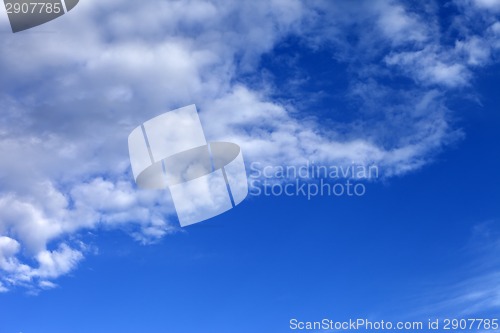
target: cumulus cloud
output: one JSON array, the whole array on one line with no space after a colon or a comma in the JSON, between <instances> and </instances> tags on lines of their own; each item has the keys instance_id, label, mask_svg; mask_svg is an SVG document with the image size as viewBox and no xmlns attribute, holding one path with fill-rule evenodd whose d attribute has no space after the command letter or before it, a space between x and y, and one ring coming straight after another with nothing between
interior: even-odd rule
<instances>
[{"instance_id":1,"label":"cumulus cloud","mask_svg":"<svg viewBox=\"0 0 500 333\"><path fill-rule=\"evenodd\" d=\"M80 4L78 13L70 20L61 19L43 27L59 31L41 39L37 31L9 36L3 40L0 55L3 74L0 79L2 115L0 134L2 192L0 196L0 234L8 237L2 257L2 289L21 284L46 289L52 286L49 280L71 271L85 255L85 247L67 241L70 236L85 229L106 228L123 228L140 242L150 243L177 229L171 222L173 207L167 192L139 192L131 182L126 142L126 138L131 129L152 116L176 106L205 100L231 88L230 82L234 77L235 58L239 57L240 68L252 68L261 53L269 51L280 34L287 33L301 12L299 1L278 1L249 3L242 5L203 1L173 2L146 1L139 3L124 1L101 2L87 1ZM250 39L251 47L247 47L242 35Z\"/></svg>"},{"instance_id":2,"label":"cumulus cloud","mask_svg":"<svg viewBox=\"0 0 500 333\"><path fill-rule=\"evenodd\" d=\"M484 22L484 28L449 45L441 45L434 8L424 8L418 11L393 1L363 2L358 6L348 2L282 0L239 2L216 0L163 1L87 0L80 3L71 13L40 27L22 33L2 36L0 43L0 151L2 158L0 165L0 292L19 285L37 289L52 289L56 278L75 269L89 251L77 238L83 230L121 228L143 243L153 242L177 230L169 193L138 191L133 184L127 150L127 136L137 125L167 110L196 103L201 111L200 115L208 140L226 140L240 144L247 161L277 164L300 164L308 160L328 164L377 163L387 177L421 168L442 147L460 135L453 125L451 113L446 106L445 90L468 86L475 67L486 65L493 57L495 47L486 48L500 30L493 22ZM244 78L259 76L261 56L273 53L273 49L288 36L297 36L308 49L331 53L332 60L348 68L349 84L345 99L356 108L352 122L329 122L317 117L304 116L303 104L285 103L272 97L277 88L265 89ZM386 77L412 79L415 84L404 89L380 83ZM290 76L298 69L290 67ZM0 23L8 25L4 16Z\"/></svg>"}]
</instances>

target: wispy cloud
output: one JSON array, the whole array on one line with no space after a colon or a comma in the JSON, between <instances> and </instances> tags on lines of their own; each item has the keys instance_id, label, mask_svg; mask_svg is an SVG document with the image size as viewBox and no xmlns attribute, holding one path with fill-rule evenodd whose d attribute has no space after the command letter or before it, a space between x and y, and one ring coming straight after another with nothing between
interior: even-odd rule
<instances>
[{"instance_id":1,"label":"wispy cloud","mask_svg":"<svg viewBox=\"0 0 500 333\"><path fill-rule=\"evenodd\" d=\"M500 308L500 247L498 221L487 221L476 225L472 230L470 243L464 248L462 255L464 259L459 271L464 272L438 288L430 288L429 292L424 294L420 302L425 304L419 313L436 316L451 316L455 318L469 318L473 316L493 314L497 313Z\"/></svg>"}]
</instances>

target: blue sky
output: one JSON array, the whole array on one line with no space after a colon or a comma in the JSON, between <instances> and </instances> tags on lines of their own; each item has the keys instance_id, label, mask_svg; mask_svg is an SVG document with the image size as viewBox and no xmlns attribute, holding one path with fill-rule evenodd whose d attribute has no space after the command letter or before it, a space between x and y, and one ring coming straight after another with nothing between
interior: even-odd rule
<instances>
[{"instance_id":1,"label":"blue sky","mask_svg":"<svg viewBox=\"0 0 500 333\"><path fill-rule=\"evenodd\" d=\"M257 1L241 3L225 1L100 1L84 0L68 14L45 25L17 34L10 33L6 15L0 9L0 114L0 333L119 331L206 332L288 332L290 318L306 321L330 319L410 320L425 321L429 318L498 318L500 314L499 138L500 30L500 2L492 0L463 0L427 3L384 1ZM132 129L159 113L196 103L208 139L239 143L247 164L301 166L308 160L323 165L377 164L381 177L365 183L368 192L362 197L315 196L311 201L302 196L250 197L231 211L199 224L180 229L168 191L139 191L132 180L126 138Z\"/></svg>"}]
</instances>

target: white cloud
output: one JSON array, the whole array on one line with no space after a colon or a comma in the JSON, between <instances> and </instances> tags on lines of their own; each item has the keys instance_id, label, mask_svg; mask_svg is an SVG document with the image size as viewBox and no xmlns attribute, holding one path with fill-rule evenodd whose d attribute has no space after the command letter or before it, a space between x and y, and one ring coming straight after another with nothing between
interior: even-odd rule
<instances>
[{"instance_id":1,"label":"white cloud","mask_svg":"<svg viewBox=\"0 0 500 333\"><path fill-rule=\"evenodd\" d=\"M484 9L491 10L495 12L500 12L500 1L498 0L472 0L473 4L479 8Z\"/></svg>"},{"instance_id":2,"label":"white cloud","mask_svg":"<svg viewBox=\"0 0 500 333\"><path fill-rule=\"evenodd\" d=\"M479 66L483 65L488 62L489 62L491 54L491 45L489 41L474 36L469 39L465 41L456 41L456 49L464 53L467 60L467 64L474 66Z\"/></svg>"},{"instance_id":3,"label":"white cloud","mask_svg":"<svg viewBox=\"0 0 500 333\"><path fill-rule=\"evenodd\" d=\"M432 85L436 84L451 87L458 87L467 85L471 76L470 72L464 64L458 63L456 58L452 57L444 52L441 52L432 46L416 51L394 53L385 58L385 62L391 66L398 66L402 71L415 79L419 82L428 85Z\"/></svg>"},{"instance_id":4,"label":"white cloud","mask_svg":"<svg viewBox=\"0 0 500 333\"><path fill-rule=\"evenodd\" d=\"M55 278L67 273L72 270L83 257L83 255L80 251L72 249L64 243L59 245L58 250L51 251L45 250L40 252L35 256L39 264L39 268L35 271L37 275L43 278Z\"/></svg>"},{"instance_id":5,"label":"white cloud","mask_svg":"<svg viewBox=\"0 0 500 333\"><path fill-rule=\"evenodd\" d=\"M20 244L15 240L11 238L2 236L4 237L0 237L0 266L3 270L7 271L11 271L15 269L16 265L14 256L18 253L20 248Z\"/></svg>"},{"instance_id":6,"label":"white cloud","mask_svg":"<svg viewBox=\"0 0 500 333\"><path fill-rule=\"evenodd\" d=\"M176 230L166 219L172 212L168 198L152 193L132 190L130 182L118 181L114 183L97 177L89 182L77 183L64 195L49 183L38 184L30 196L3 195L0 199L0 234L8 233L12 237L0 237L0 269L4 272L3 277L6 282L14 285L19 284L24 285L34 283L41 279L53 279L69 272L80 262L87 251L86 246L79 243L71 245L58 241L84 229L107 228L128 228L130 222L137 226L131 231L136 239L144 243L152 242ZM21 253L34 259L36 265L31 266L21 262ZM47 246L55 242L59 243L55 250L48 250Z\"/></svg>"},{"instance_id":7,"label":"white cloud","mask_svg":"<svg viewBox=\"0 0 500 333\"><path fill-rule=\"evenodd\" d=\"M308 159L320 163L376 162L388 177L420 168L444 145L456 137L441 89L466 86L472 75L472 67L487 64L491 52L484 49L485 39L480 35L456 42L451 48L440 45L431 11L415 12L396 2L364 2L359 6L346 2L281 0L241 2L192 0L188 1L105 1L89 0L82 2L69 14L29 32L2 36L0 43L0 153L3 157L0 166L0 270L0 291L16 285L29 285L34 288L51 289L54 279L73 270L84 257L87 249L73 238L84 230L123 228L140 242L149 243L177 230L172 222L173 207L170 198L163 193L138 191L132 183L126 143L129 132L140 123L169 109L197 103L208 139L240 143L246 160L280 164L299 164ZM272 99L272 91L262 90L245 81L242 75L252 75L259 71L259 58L289 34L301 34L309 48L333 50L332 55L350 70L349 103L359 103L359 119L349 123L336 123L302 115L300 108ZM415 86L406 91L376 83L377 79L388 75L403 75L415 79ZM495 36L497 26L490 23L486 36ZM352 31L359 42L352 42L345 31ZM36 31L54 31L42 35Z\"/></svg>"},{"instance_id":8,"label":"white cloud","mask_svg":"<svg viewBox=\"0 0 500 333\"><path fill-rule=\"evenodd\" d=\"M430 38L431 31L429 22L425 22L422 17L411 13L402 5L395 2L385 1L378 1L371 4L378 13L377 25L386 37L390 39L393 46L397 46L402 44L413 43L421 44Z\"/></svg>"},{"instance_id":9,"label":"white cloud","mask_svg":"<svg viewBox=\"0 0 500 333\"><path fill-rule=\"evenodd\" d=\"M446 287L440 287L439 290L434 290L431 295L425 295L425 308L421 311L425 313L440 314L466 318L472 315L478 316L482 315L487 316L491 313L497 313L500 308L500 251L499 232L497 221L487 221L476 225L473 230L471 239L466 249L469 256L473 256L473 261L464 263L468 273L463 277L459 279L452 279L456 282L448 282Z\"/></svg>"},{"instance_id":10,"label":"white cloud","mask_svg":"<svg viewBox=\"0 0 500 333\"><path fill-rule=\"evenodd\" d=\"M54 283L46 280L41 280L38 285L41 289L45 290L52 289L56 288L58 286Z\"/></svg>"}]
</instances>

